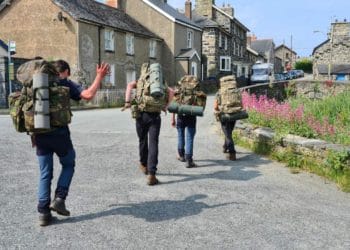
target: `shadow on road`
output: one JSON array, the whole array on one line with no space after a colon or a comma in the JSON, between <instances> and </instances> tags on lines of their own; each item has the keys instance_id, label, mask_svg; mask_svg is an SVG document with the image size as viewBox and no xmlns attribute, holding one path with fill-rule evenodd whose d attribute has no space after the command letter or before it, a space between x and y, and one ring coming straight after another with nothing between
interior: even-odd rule
<instances>
[{"instance_id":1,"label":"shadow on road","mask_svg":"<svg viewBox=\"0 0 350 250\"><path fill-rule=\"evenodd\" d=\"M157 175L180 177L184 179L167 181L162 181L161 184L168 184L184 182L206 179L230 180L245 181L255 178L262 174L257 170L252 170L247 168L255 168L260 165L268 163L270 161L254 155L247 154L236 161L222 160L216 160L208 159L198 160L194 161L198 164L198 168L204 167L227 166L232 167L228 170L223 170L210 173L200 174L168 174L158 173Z\"/></svg>"},{"instance_id":2,"label":"shadow on road","mask_svg":"<svg viewBox=\"0 0 350 250\"><path fill-rule=\"evenodd\" d=\"M151 201L138 203L124 204L114 204L109 207L117 207L105 211L82 215L61 220L56 222L55 224L68 223L75 223L83 221L92 220L103 217L118 215L130 215L136 218L140 218L146 221L151 222L156 222L169 220L173 219L176 220L184 217L196 215L201 213L205 209L211 209L232 204L241 204L236 202L225 203L213 205L208 205L204 203L196 200L204 199L208 195L200 194L196 194L188 197L183 200L169 200Z\"/></svg>"}]
</instances>

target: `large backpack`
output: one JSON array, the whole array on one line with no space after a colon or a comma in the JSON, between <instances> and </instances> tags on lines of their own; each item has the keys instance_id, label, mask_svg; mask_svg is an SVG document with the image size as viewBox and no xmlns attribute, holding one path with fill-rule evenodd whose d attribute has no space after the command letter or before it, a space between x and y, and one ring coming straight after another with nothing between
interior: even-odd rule
<instances>
[{"instance_id":1,"label":"large backpack","mask_svg":"<svg viewBox=\"0 0 350 250\"><path fill-rule=\"evenodd\" d=\"M54 130L55 128L65 126L71 122L70 96L69 87L59 86L59 82L58 73L52 64L44 60L32 60L21 65L17 71L17 79L21 82L23 86L21 91L10 94L9 99L10 114L16 131L21 132L45 133ZM50 124L50 128L44 129L35 128L34 120L35 115L40 111L35 110L36 102L40 102L36 98L35 90L33 90L33 75L38 73L43 73L48 75L48 82L49 108L48 112Z\"/></svg>"},{"instance_id":2,"label":"large backpack","mask_svg":"<svg viewBox=\"0 0 350 250\"><path fill-rule=\"evenodd\" d=\"M206 95L201 89L200 82L196 76L188 75L184 75L181 79L176 87L174 95L174 101L181 105L185 105L200 106L204 108L205 108L206 104L206 100L207 96Z\"/></svg>"},{"instance_id":3,"label":"large backpack","mask_svg":"<svg viewBox=\"0 0 350 250\"><path fill-rule=\"evenodd\" d=\"M234 76L225 76L220 79L220 88L217 95L218 102L219 108L221 113L230 114L238 112L242 110L242 99L241 94L239 89L236 88L237 84Z\"/></svg>"},{"instance_id":4,"label":"large backpack","mask_svg":"<svg viewBox=\"0 0 350 250\"><path fill-rule=\"evenodd\" d=\"M159 64L154 64L144 63L141 68L141 73L139 78L137 82L136 95L135 99L137 104L137 109L142 112L161 112L165 108L168 101L168 97L167 86L163 80L162 76L162 72ZM151 92L152 87L153 88L162 90L159 92L158 90L154 96ZM160 92L163 92L161 95Z\"/></svg>"}]
</instances>

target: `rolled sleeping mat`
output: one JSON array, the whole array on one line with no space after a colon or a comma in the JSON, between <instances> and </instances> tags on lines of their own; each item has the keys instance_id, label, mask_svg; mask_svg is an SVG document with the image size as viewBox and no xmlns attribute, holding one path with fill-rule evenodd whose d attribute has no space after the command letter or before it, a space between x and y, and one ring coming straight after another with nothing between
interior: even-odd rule
<instances>
[{"instance_id":1,"label":"rolled sleeping mat","mask_svg":"<svg viewBox=\"0 0 350 250\"><path fill-rule=\"evenodd\" d=\"M34 128L39 129L50 129L50 112L49 107L50 109L49 98L49 92L48 88L49 84L48 79L48 75L44 73L37 73L33 75L33 79L34 99Z\"/></svg>"},{"instance_id":2,"label":"rolled sleeping mat","mask_svg":"<svg viewBox=\"0 0 350 250\"><path fill-rule=\"evenodd\" d=\"M180 105L178 109L178 114L181 115L201 116L203 116L204 108L201 106L184 105Z\"/></svg>"},{"instance_id":3,"label":"rolled sleeping mat","mask_svg":"<svg viewBox=\"0 0 350 250\"><path fill-rule=\"evenodd\" d=\"M244 110L234 113L222 113L220 116L221 123L222 122L230 122L238 120L245 119L249 117L248 113Z\"/></svg>"},{"instance_id":4,"label":"rolled sleeping mat","mask_svg":"<svg viewBox=\"0 0 350 250\"><path fill-rule=\"evenodd\" d=\"M167 109L169 111L167 112L174 113L178 113L178 110L179 104L175 102L171 102Z\"/></svg>"},{"instance_id":5,"label":"rolled sleeping mat","mask_svg":"<svg viewBox=\"0 0 350 250\"><path fill-rule=\"evenodd\" d=\"M164 90L163 77L161 67L159 63L154 63L150 65L150 78L149 76L150 84L150 92L151 96L155 98L159 98L163 96L164 94Z\"/></svg>"}]
</instances>

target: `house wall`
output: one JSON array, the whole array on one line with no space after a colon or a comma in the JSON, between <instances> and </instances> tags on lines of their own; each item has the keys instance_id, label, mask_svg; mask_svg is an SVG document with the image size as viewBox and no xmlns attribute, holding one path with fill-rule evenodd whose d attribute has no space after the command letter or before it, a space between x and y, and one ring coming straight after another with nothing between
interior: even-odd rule
<instances>
[{"instance_id":1,"label":"house wall","mask_svg":"<svg viewBox=\"0 0 350 250\"><path fill-rule=\"evenodd\" d=\"M332 27L329 41L316 49L313 56L314 59L313 64L313 73L317 79L328 79L328 74L320 75L317 69L317 66L322 64L326 65L343 64L350 64L350 60L349 56L350 52L350 23L341 22L339 23L332 23Z\"/></svg>"},{"instance_id":2,"label":"house wall","mask_svg":"<svg viewBox=\"0 0 350 250\"><path fill-rule=\"evenodd\" d=\"M46 59L63 59L72 64L77 63L77 27L76 23L71 17L64 13L63 14L66 18L62 22L57 19L57 13L61 11L57 6L50 1L46 0L22 0L20 1L11 1L11 5L3 9L0 13L0 39L4 41L12 40L16 42L16 53L15 57L32 58L36 56L40 56Z\"/></svg>"},{"instance_id":3,"label":"house wall","mask_svg":"<svg viewBox=\"0 0 350 250\"><path fill-rule=\"evenodd\" d=\"M288 63L292 63L296 62L296 55L293 51L286 47L283 46L278 48L275 51L275 57L282 59L282 65L284 68L285 71L287 69L285 68ZM287 55L288 52L288 57Z\"/></svg>"},{"instance_id":4,"label":"house wall","mask_svg":"<svg viewBox=\"0 0 350 250\"><path fill-rule=\"evenodd\" d=\"M125 1L125 7L126 13L142 24L144 26L160 37L164 39L164 44L161 51L161 60L159 61L162 65L164 78L170 85L175 82L175 62L174 58L175 44L175 40L174 36L175 32L175 24L170 20L146 4L141 0L135 1Z\"/></svg>"}]
</instances>

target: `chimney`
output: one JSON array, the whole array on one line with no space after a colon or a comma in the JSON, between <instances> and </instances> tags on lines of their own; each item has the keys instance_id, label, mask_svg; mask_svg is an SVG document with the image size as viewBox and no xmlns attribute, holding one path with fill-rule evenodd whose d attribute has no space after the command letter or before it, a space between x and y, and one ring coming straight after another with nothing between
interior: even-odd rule
<instances>
[{"instance_id":1,"label":"chimney","mask_svg":"<svg viewBox=\"0 0 350 250\"><path fill-rule=\"evenodd\" d=\"M247 35L247 46L250 47L251 47L251 43L252 39L251 35Z\"/></svg>"},{"instance_id":2,"label":"chimney","mask_svg":"<svg viewBox=\"0 0 350 250\"><path fill-rule=\"evenodd\" d=\"M191 20L192 18L192 5L191 0L186 0L185 5L185 16Z\"/></svg>"},{"instance_id":3,"label":"chimney","mask_svg":"<svg viewBox=\"0 0 350 250\"><path fill-rule=\"evenodd\" d=\"M215 5L215 0L196 0L195 8L196 12L196 14L207 17L207 18L212 19L213 17L213 5Z\"/></svg>"},{"instance_id":4,"label":"chimney","mask_svg":"<svg viewBox=\"0 0 350 250\"><path fill-rule=\"evenodd\" d=\"M106 0L105 3L107 5L111 7L118 8L118 0Z\"/></svg>"},{"instance_id":5,"label":"chimney","mask_svg":"<svg viewBox=\"0 0 350 250\"><path fill-rule=\"evenodd\" d=\"M230 4L226 5L228 6L223 5L223 7L219 8L227 14L233 17L234 17L234 11L233 7L230 6Z\"/></svg>"}]
</instances>

